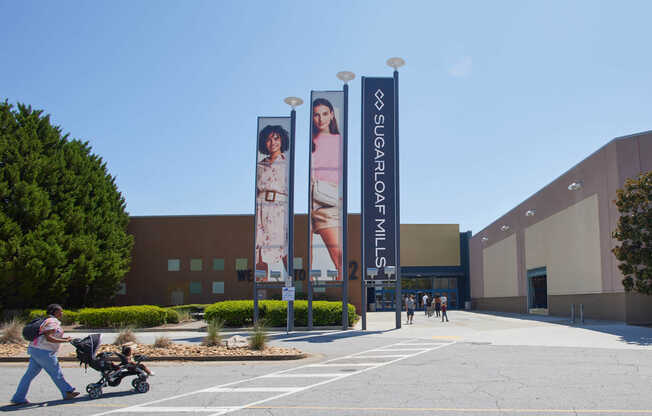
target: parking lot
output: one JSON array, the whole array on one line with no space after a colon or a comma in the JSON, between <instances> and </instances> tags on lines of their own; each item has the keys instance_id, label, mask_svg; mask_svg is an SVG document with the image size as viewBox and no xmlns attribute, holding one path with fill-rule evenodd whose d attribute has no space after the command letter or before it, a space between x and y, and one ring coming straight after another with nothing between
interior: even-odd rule
<instances>
[{"instance_id":1,"label":"parking lot","mask_svg":"<svg viewBox=\"0 0 652 416\"><path fill-rule=\"evenodd\" d=\"M147 394L137 394L128 383L106 389L102 399L90 400L85 394L75 401L60 401L55 387L46 375L37 376L28 395L31 405L22 407L2 406L1 411L36 415L173 414L232 415L380 415L403 414L472 415L499 414L569 414L652 414L652 400L648 391L652 381L652 329L611 322L589 321L583 326L571 325L563 318L487 314L462 311L450 311L451 322L445 323L417 314L414 325L405 325L399 330L393 330L394 315L390 313L369 313L368 330L274 333L272 344L296 347L312 355L305 360L266 362L150 363L157 375L151 379L152 388ZM7 402L25 368L24 364L3 364L0 379L2 395ZM66 362L63 369L67 379L80 390L98 378L97 373ZM171 338L190 342L188 334L167 333Z\"/></svg>"}]
</instances>

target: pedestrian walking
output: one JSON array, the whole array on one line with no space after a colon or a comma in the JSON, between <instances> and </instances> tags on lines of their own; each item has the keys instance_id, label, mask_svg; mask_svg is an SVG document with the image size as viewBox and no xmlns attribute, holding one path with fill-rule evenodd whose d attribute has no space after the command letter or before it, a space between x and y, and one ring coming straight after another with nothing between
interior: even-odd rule
<instances>
[{"instance_id":1,"label":"pedestrian walking","mask_svg":"<svg viewBox=\"0 0 652 416\"><path fill-rule=\"evenodd\" d=\"M59 349L61 343L69 342L71 338L65 336L60 322L63 312L63 308L57 304L52 304L47 307L47 317L41 324L39 330L39 334L29 345L27 351L30 357L28 368L20 381L16 391L11 400L12 405L27 404L26 394L33 379L44 369L60 391L64 400L72 399L78 396L80 393L66 381L64 377L56 355Z\"/></svg>"},{"instance_id":2,"label":"pedestrian walking","mask_svg":"<svg viewBox=\"0 0 652 416\"><path fill-rule=\"evenodd\" d=\"M428 316L428 304L429 298L427 294L424 294L422 298L423 307L424 311L424 315Z\"/></svg>"},{"instance_id":3,"label":"pedestrian walking","mask_svg":"<svg viewBox=\"0 0 652 416\"><path fill-rule=\"evenodd\" d=\"M447 299L444 295L442 298L441 309L441 314L442 322L444 322L444 317L447 323L449 320L447 314Z\"/></svg>"},{"instance_id":4,"label":"pedestrian walking","mask_svg":"<svg viewBox=\"0 0 652 416\"><path fill-rule=\"evenodd\" d=\"M407 310L408 324L413 324L414 314L416 306L416 302L414 298L414 295L410 295L406 303Z\"/></svg>"},{"instance_id":5,"label":"pedestrian walking","mask_svg":"<svg viewBox=\"0 0 652 416\"><path fill-rule=\"evenodd\" d=\"M435 317L440 317L441 305L441 298L440 296L436 296L435 299Z\"/></svg>"},{"instance_id":6,"label":"pedestrian walking","mask_svg":"<svg viewBox=\"0 0 652 416\"><path fill-rule=\"evenodd\" d=\"M433 297L429 297L428 300L426 309L427 313L427 316L430 317L433 315L434 307L434 301Z\"/></svg>"}]
</instances>

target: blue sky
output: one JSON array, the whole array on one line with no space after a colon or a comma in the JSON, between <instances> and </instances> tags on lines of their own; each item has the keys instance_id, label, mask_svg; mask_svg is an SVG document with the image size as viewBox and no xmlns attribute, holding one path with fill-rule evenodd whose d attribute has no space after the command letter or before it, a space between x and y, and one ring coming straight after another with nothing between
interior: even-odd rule
<instances>
[{"instance_id":1,"label":"blue sky","mask_svg":"<svg viewBox=\"0 0 652 416\"><path fill-rule=\"evenodd\" d=\"M0 1L0 98L43 109L71 136L91 143L94 152L102 156L125 198L130 215L253 214L256 117L286 115L290 111L281 99L292 94L307 100L311 90L336 89L342 86L334 75L341 70L351 70L359 76L351 84L349 138L349 211L360 211L360 76L392 76L384 61L391 56L402 56L407 62L400 75L401 223L460 223L460 230L477 232L615 137L652 129L651 2L551 1L547 2L339 1L318 2L296 1ZM298 108L295 212L307 212L309 108Z\"/></svg>"}]
</instances>

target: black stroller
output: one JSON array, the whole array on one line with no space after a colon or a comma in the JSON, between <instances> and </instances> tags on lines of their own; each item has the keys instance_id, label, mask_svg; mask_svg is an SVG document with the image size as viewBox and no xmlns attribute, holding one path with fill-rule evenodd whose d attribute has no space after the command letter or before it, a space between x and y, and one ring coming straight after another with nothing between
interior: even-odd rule
<instances>
[{"instance_id":1,"label":"black stroller","mask_svg":"<svg viewBox=\"0 0 652 416\"><path fill-rule=\"evenodd\" d=\"M81 365L89 366L100 373L101 377L99 381L95 383L88 384L86 390L91 399L97 399L103 395L102 388L108 386L115 387L119 385L123 378L130 376L137 376L132 381L132 385L137 392L142 393L149 392L148 374L137 365L147 357L140 355L134 355L134 363L129 363L127 358L123 354L117 353L105 352L95 355L100 344L101 334L92 334L84 338L71 340L71 344L76 348L76 353ZM109 359L113 355L117 356L120 360L120 364L115 364Z\"/></svg>"}]
</instances>

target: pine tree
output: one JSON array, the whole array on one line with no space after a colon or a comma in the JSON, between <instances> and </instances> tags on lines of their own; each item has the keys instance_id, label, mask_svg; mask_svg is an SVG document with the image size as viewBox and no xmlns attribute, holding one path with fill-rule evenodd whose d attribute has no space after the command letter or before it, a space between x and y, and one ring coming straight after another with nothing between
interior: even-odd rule
<instances>
[{"instance_id":1,"label":"pine tree","mask_svg":"<svg viewBox=\"0 0 652 416\"><path fill-rule=\"evenodd\" d=\"M41 307L49 303L56 302L71 307L107 304L115 294L130 265L133 236L127 234L128 215L125 201L101 158L92 153L88 143L70 139L68 134L62 135L60 127L51 125L48 115L43 115L43 111L19 104L16 109L6 101L0 104L0 304L7 308Z\"/></svg>"},{"instance_id":2,"label":"pine tree","mask_svg":"<svg viewBox=\"0 0 652 416\"><path fill-rule=\"evenodd\" d=\"M625 180L623 189L617 190L617 197L615 201L620 215L616 229L611 236L621 243L612 250L620 264L618 266L624 276L622 283L626 291L632 291L652 296L652 171L640 174L637 178Z\"/></svg>"}]
</instances>

